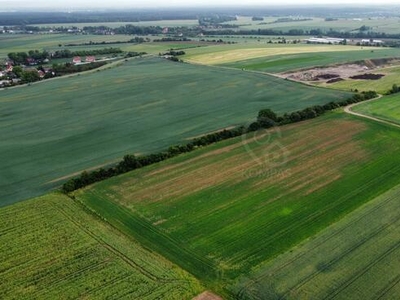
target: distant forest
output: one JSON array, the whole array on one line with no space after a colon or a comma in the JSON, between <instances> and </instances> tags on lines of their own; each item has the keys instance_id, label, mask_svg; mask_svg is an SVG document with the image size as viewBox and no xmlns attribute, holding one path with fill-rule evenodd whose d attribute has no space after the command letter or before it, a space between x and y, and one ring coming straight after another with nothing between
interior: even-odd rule
<instances>
[{"instance_id":1,"label":"distant forest","mask_svg":"<svg viewBox=\"0 0 400 300\"><path fill-rule=\"evenodd\" d=\"M84 23L107 22L134 22L145 21L168 20L201 20L205 18L212 18L218 15L223 20L221 17L233 17L237 15L245 15L250 16L259 15L281 17L292 15L300 15L306 17L347 17L356 15L360 17L365 17L379 14L381 16L395 16L397 12L390 7L386 7L382 6L378 7L353 7L349 6L339 7L330 7L314 5L315 6L299 6L281 7L273 6L237 8L207 8L203 7L199 8L171 9L153 9L129 11L129 10L120 11L116 10L104 12L105 11L97 11L56 12L52 11L0 12L0 26L4 26L57 23Z\"/></svg>"}]
</instances>

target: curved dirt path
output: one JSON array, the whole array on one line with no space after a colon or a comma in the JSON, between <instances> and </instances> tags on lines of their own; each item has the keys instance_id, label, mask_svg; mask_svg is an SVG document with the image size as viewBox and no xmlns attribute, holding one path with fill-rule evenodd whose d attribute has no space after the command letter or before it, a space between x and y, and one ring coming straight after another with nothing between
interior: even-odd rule
<instances>
[{"instance_id":1,"label":"curved dirt path","mask_svg":"<svg viewBox=\"0 0 400 300\"><path fill-rule=\"evenodd\" d=\"M345 112L350 114L353 115L369 119L378 122L390 125L395 127L400 128L400 125L396 123L388 121L374 117L367 115L355 112L351 110L354 107L363 103L372 102L370 101L375 101L383 97L384 96L380 95L378 97L365 101L360 102L348 105L344 109Z\"/></svg>"}]
</instances>

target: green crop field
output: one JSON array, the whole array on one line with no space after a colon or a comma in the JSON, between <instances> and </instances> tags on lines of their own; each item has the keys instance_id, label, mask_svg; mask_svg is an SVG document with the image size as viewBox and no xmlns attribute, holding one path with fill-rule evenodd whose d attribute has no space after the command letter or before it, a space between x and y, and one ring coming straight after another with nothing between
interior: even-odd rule
<instances>
[{"instance_id":1,"label":"green crop field","mask_svg":"<svg viewBox=\"0 0 400 300\"><path fill-rule=\"evenodd\" d=\"M86 213L80 206L64 195L50 194L42 197L0 209L0 298L4 300L9 299L190 299L203 290L198 281L188 274L163 258L143 248L134 240L125 236L93 215Z\"/></svg>"},{"instance_id":2,"label":"green crop field","mask_svg":"<svg viewBox=\"0 0 400 300\"><path fill-rule=\"evenodd\" d=\"M355 80L349 79L331 84L324 84L318 86L326 86L331 88L350 91L356 89L360 91L374 90L379 93L384 94L390 90L394 84L400 85L400 67L390 67L386 68L371 70L370 74L371 73L376 74L381 74L386 75L378 80Z\"/></svg>"},{"instance_id":3,"label":"green crop field","mask_svg":"<svg viewBox=\"0 0 400 300\"><path fill-rule=\"evenodd\" d=\"M371 116L391 122L395 123L400 124L400 94L393 94L371 102L363 103L353 107L352 110L356 112Z\"/></svg>"},{"instance_id":4,"label":"green crop field","mask_svg":"<svg viewBox=\"0 0 400 300\"><path fill-rule=\"evenodd\" d=\"M21 87L0 90L0 206L38 195L60 185L69 176L86 169L114 162L129 153L155 152L195 136L230 126L244 124L254 120L259 110L268 107L280 113L288 112L315 105L348 98L350 94L306 86L270 76L226 69L177 63L159 58L125 60L117 67L72 77L55 79Z\"/></svg>"},{"instance_id":5,"label":"green crop field","mask_svg":"<svg viewBox=\"0 0 400 300\"><path fill-rule=\"evenodd\" d=\"M400 186L393 189L370 202L303 244L277 258L270 263L253 272L251 276L242 279L237 285L232 287L238 299L363 299L367 300L380 299L397 299L400 293L400 233L398 229L400 225Z\"/></svg>"},{"instance_id":6,"label":"green crop field","mask_svg":"<svg viewBox=\"0 0 400 300\"><path fill-rule=\"evenodd\" d=\"M318 232L368 201L400 183L400 158L397 154L400 144L400 132L390 126L358 118L339 112L334 112L314 120L259 132L255 135L225 141L97 184L75 193L76 198L123 232L133 236L144 245L156 251L194 275L209 287L222 294L224 285L239 276L250 272L254 267L271 259Z\"/></svg>"},{"instance_id":7,"label":"green crop field","mask_svg":"<svg viewBox=\"0 0 400 300\"><path fill-rule=\"evenodd\" d=\"M221 65L231 67L242 69L253 70L274 73L286 72L298 69L308 68L318 66L325 66L331 64L336 64L352 62L361 60L379 58L400 57L400 52L398 49L386 48L381 48L377 51L366 50L359 48L361 51L344 51L330 52L308 53L303 53L284 55L276 55L245 60L224 64ZM332 84L328 87L335 87L337 84ZM377 70L376 72L381 72L381 70ZM338 86L343 83L337 83ZM368 83L374 83L370 81Z\"/></svg>"},{"instance_id":8,"label":"green crop field","mask_svg":"<svg viewBox=\"0 0 400 300\"><path fill-rule=\"evenodd\" d=\"M132 37L123 35L119 36L91 35L58 34L17 34L0 34L0 58L5 58L9 52L27 52L30 50L42 50L53 51L67 48L73 51L79 47L64 47L65 44L74 44L94 42L102 42L127 41L133 38ZM114 45L95 45L85 46L85 49L92 49L110 47L119 47L127 44L118 44ZM60 44L63 47L59 47Z\"/></svg>"},{"instance_id":9,"label":"green crop field","mask_svg":"<svg viewBox=\"0 0 400 300\"><path fill-rule=\"evenodd\" d=\"M286 55L303 55L308 54L319 55L319 53L330 52L346 52L348 55L350 51L355 53L350 55L353 57L357 57L359 53L364 53L373 51L376 52L384 51L385 48L371 47L362 47L347 45L322 45L300 44L234 44L232 45L219 45L199 48L189 49L186 52L184 59L190 62L211 65L234 63L240 61L261 58L265 59L269 57L274 57ZM381 56L385 56L385 52L382 52Z\"/></svg>"}]
</instances>

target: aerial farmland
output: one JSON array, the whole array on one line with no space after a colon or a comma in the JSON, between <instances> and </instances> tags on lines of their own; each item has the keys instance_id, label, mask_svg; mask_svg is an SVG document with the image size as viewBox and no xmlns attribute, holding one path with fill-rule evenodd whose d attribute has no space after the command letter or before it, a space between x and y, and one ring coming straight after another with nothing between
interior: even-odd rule
<instances>
[{"instance_id":1,"label":"aerial farmland","mask_svg":"<svg viewBox=\"0 0 400 300\"><path fill-rule=\"evenodd\" d=\"M117 0L115 10L85 1L68 10L58 4L21 8L18 3L6 4L0 18L0 299L173 299L216 300L227 299L396 299L400 297L399 247L400 135L400 50L399 7L389 5L365 7L313 6L309 5L192 7L178 9L126 8Z\"/></svg>"}]
</instances>

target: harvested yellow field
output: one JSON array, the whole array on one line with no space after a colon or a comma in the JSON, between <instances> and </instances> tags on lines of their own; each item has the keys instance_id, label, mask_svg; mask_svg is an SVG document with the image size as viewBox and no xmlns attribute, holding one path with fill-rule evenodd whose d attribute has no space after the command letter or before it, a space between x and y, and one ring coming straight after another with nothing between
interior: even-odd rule
<instances>
[{"instance_id":1,"label":"harvested yellow field","mask_svg":"<svg viewBox=\"0 0 400 300\"><path fill-rule=\"evenodd\" d=\"M187 57L188 62L212 65L227 63L256 58L280 55L307 53L329 52L352 51L370 51L372 48L375 52L382 48L363 47L336 45L293 45L281 46L275 45L273 46L268 46L260 48L253 48L231 49L224 51L220 51L209 53L202 53L190 55Z\"/></svg>"}]
</instances>

